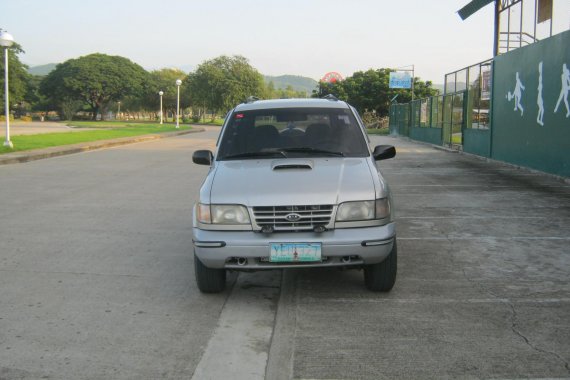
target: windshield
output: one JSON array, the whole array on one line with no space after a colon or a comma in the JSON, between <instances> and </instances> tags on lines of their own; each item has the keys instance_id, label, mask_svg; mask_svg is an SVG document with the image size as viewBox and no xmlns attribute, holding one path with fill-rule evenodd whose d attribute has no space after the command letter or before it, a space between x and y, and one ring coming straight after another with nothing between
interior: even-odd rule
<instances>
[{"instance_id":1,"label":"windshield","mask_svg":"<svg viewBox=\"0 0 570 380\"><path fill-rule=\"evenodd\" d=\"M258 158L293 157L337 156L346 157L365 157L369 155L368 148L364 136L351 111L347 109L316 108L280 108L238 112L233 113L222 138L218 153L218 160Z\"/></svg>"}]
</instances>

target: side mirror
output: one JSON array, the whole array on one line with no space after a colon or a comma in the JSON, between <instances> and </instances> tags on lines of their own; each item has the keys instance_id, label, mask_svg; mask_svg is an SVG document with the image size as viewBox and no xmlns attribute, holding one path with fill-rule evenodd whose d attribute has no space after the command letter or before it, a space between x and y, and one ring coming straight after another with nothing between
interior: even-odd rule
<instances>
[{"instance_id":1,"label":"side mirror","mask_svg":"<svg viewBox=\"0 0 570 380\"><path fill-rule=\"evenodd\" d=\"M211 165L213 158L213 154L211 151L207 150L198 150L194 152L192 157L193 163L200 165Z\"/></svg>"},{"instance_id":2,"label":"side mirror","mask_svg":"<svg viewBox=\"0 0 570 380\"><path fill-rule=\"evenodd\" d=\"M394 146L388 145L379 145L375 147L373 152L373 156L376 161L381 160L389 159L395 157L396 153L396 150Z\"/></svg>"}]
</instances>

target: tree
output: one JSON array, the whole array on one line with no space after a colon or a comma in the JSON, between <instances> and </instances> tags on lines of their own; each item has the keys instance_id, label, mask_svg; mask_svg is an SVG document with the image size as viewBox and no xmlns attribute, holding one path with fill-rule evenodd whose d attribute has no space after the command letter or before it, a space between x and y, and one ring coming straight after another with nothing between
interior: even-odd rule
<instances>
[{"instance_id":1,"label":"tree","mask_svg":"<svg viewBox=\"0 0 570 380\"><path fill-rule=\"evenodd\" d=\"M176 80L179 79L183 80L180 91L180 104L181 108L190 105L190 100L187 91L183 90L188 87L185 78L187 74L178 69L168 68L152 71L149 76L148 86L147 84L143 104L146 109L159 110L160 106L160 99L158 92L163 90L163 111L166 111L165 116L170 112L173 116L173 122L175 119L175 115L177 103L177 91Z\"/></svg>"},{"instance_id":2,"label":"tree","mask_svg":"<svg viewBox=\"0 0 570 380\"><path fill-rule=\"evenodd\" d=\"M333 83L320 82L318 90L313 93L313 97L321 97L330 93L340 99L345 100L355 107L361 113L367 111L375 111L378 116L386 116L389 112L390 102L397 94L399 103L408 102L411 100L411 91L407 89L389 89L389 76L391 69L381 68L383 69L370 69L366 71L359 71L344 80ZM414 98L418 99L435 95L436 91L431 86L431 82L423 82L418 78L414 78Z\"/></svg>"},{"instance_id":3,"label":"tree","mask_svg":"<svg viewBox=\"0 0 570 380\"><path fill-rule=\"evenodd\" d=\"M316 97L321 98L329 94L333 95L339 99L347 100L347 95L342 81L329 82L319 81L319 85L317 89L313 91L312 97Z\"/></svg>"},{"instance_id":4,"label":"tree","mask_svg":"<svg viewBox=\"0 0 570 380\"><path fill-rule=\"evenodd\" d=\"M27 96L29 91L31 76L27 71L27 66L20 62L18 54L23 53L22 47L16 43L9 48L8 64L9 70L9 99L11 108L16 107L22 108L23 103L28 102ZM4 82L4 71L5 73L4 59L3 55L6 53L0 49L2 57L0 60L0 104L5 105ZM4 107L2 107L2 114L4 114Z\"/></svg>"},{"instance_id":5,"label":"tree","mask_svg":"<svg viewBox=\"0 0 570 380\"><path fill-rule=\"evenodd\" d=\"M227 111L237 104L245 100L250 96L262 97L264 90L263 76L254 68L249 63L247 59L241 56L221 56L210 60L206 61L199 65L195 72L189 74L187 78L188 85L186 90L193 103L209 109L216 112Z\"/></svg>"},{"instance_id":6,"label":"tree","mask_svg":"<svg viewBox=\"0 0 570 380\"><path fill-rule=\"evenodd\" d=\"M263 98L268 99L280 99L299 98L303 98L307 97L306 92L302 91L298 91L294 89L292 85L287 85L285 89L281 88L276 89L273 81L269 81L265 86L263 93Z\"/></svg>"},{"instance_id":7,"label":"tree","mask_svg":"<svg viewBox=\"0 0 570 380\"><path fill-rule=\"evenodd\" d=\"M57 65L55 69L46 76L42 82L40 88L41 92L48 97L61 108L62 104L75 100L79 100L89 106L92 112L92 119L96 119L98 112L103 118L107 106L129 96L141 95L149 74L140 66L123 57L96 53L67 61Z\"/></svg>"}]
</instances>

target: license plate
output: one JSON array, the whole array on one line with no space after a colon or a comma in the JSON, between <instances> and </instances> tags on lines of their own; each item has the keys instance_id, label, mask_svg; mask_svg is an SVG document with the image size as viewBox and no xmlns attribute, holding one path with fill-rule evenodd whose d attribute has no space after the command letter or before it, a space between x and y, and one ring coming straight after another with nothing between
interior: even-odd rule
<instances>
[{"instance_id":1,"label":"license plate","mask_svg":"<svg viewBox=\"0 0 570 380\"><path fill-rule=\"evenodd\" d=\"M270 262L308 262L321 261L321 243L270 243Z\"/></svg>"}]
</instances>

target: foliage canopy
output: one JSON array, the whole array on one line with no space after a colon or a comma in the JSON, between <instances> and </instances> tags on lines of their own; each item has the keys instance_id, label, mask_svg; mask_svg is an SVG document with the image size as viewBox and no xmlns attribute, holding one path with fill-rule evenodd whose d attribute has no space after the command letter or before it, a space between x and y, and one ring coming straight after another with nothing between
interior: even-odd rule
<instances>
[{"instance_id":1,"label":"foliage canopy","mask_svg":"<svg viewBox=\"0 0 570 380\"><path fill-rule=\"evenodd\" d=\"M20 107L27 99L33 85L32 81L32 77L27 71L27 66L22 63L19 59L18 54L24 52L18 44L14 44L11 48L8 49L9 87L9 99L11 107ZM5 68L4 63L4 54L6 53L3 48L0 51L2 58L0 61L0 104L4 105L4 72ZM4 114L4 107L2 107L2 114Z\"/></svg>"},{"instance_id":2,"label":"foliage canopy","mask_svg":"<svg viewBox=\"0 0 570 380\"><path fill-rule=\"evenodd\" d=\"M344 80L333 83L320 82L318 90L314 92L313 96L320 97L331 93L340 99L345 100L355 107L361 113L368 111L375 111L378 116L385 116L389 114L390 101L397 95L398 102L402 103L411 101L411 91L406 89L389 89L389 73L394 70L383 68L381 69L370 69L366 71L359 71ZM436 94L436 90L431 87L432 83L430 81L424 82L414 77L414 98L425 98Z\"/></svg>"},{"instance_id":3,"label":"foliage canopy","mask_svg":"<svg viewBox=\"0 0 570 380\"><path fill-rule=\"evenodd\" d=\"M187 92L193 104L198 106L202 106L215 111L227 111L250 96L262 97L264 89L263 77L256 69L251 66L246 58L241 56L221 56L211 60L207 60L198 66L195 72L189 74L187 80L188 81Z\"/></svg>"},{"instance_id":4,"label":"foliage canopy","mask_svg":"<svg viewBox=\"0 0 570 380\"><path fill-rule=\"evenodd\" d=\"M95 118L99 111L103 116L105 108L112 102L116 102L128 96L142 94L149 74L140 66L123 57L97 53L66 61L57 65L55 69L47 75L40 85L41 92L52 99L54 103L61 107L63 102L68 102L72 100L80 100L90 107Z\"/></svg>"}]
</instances>

